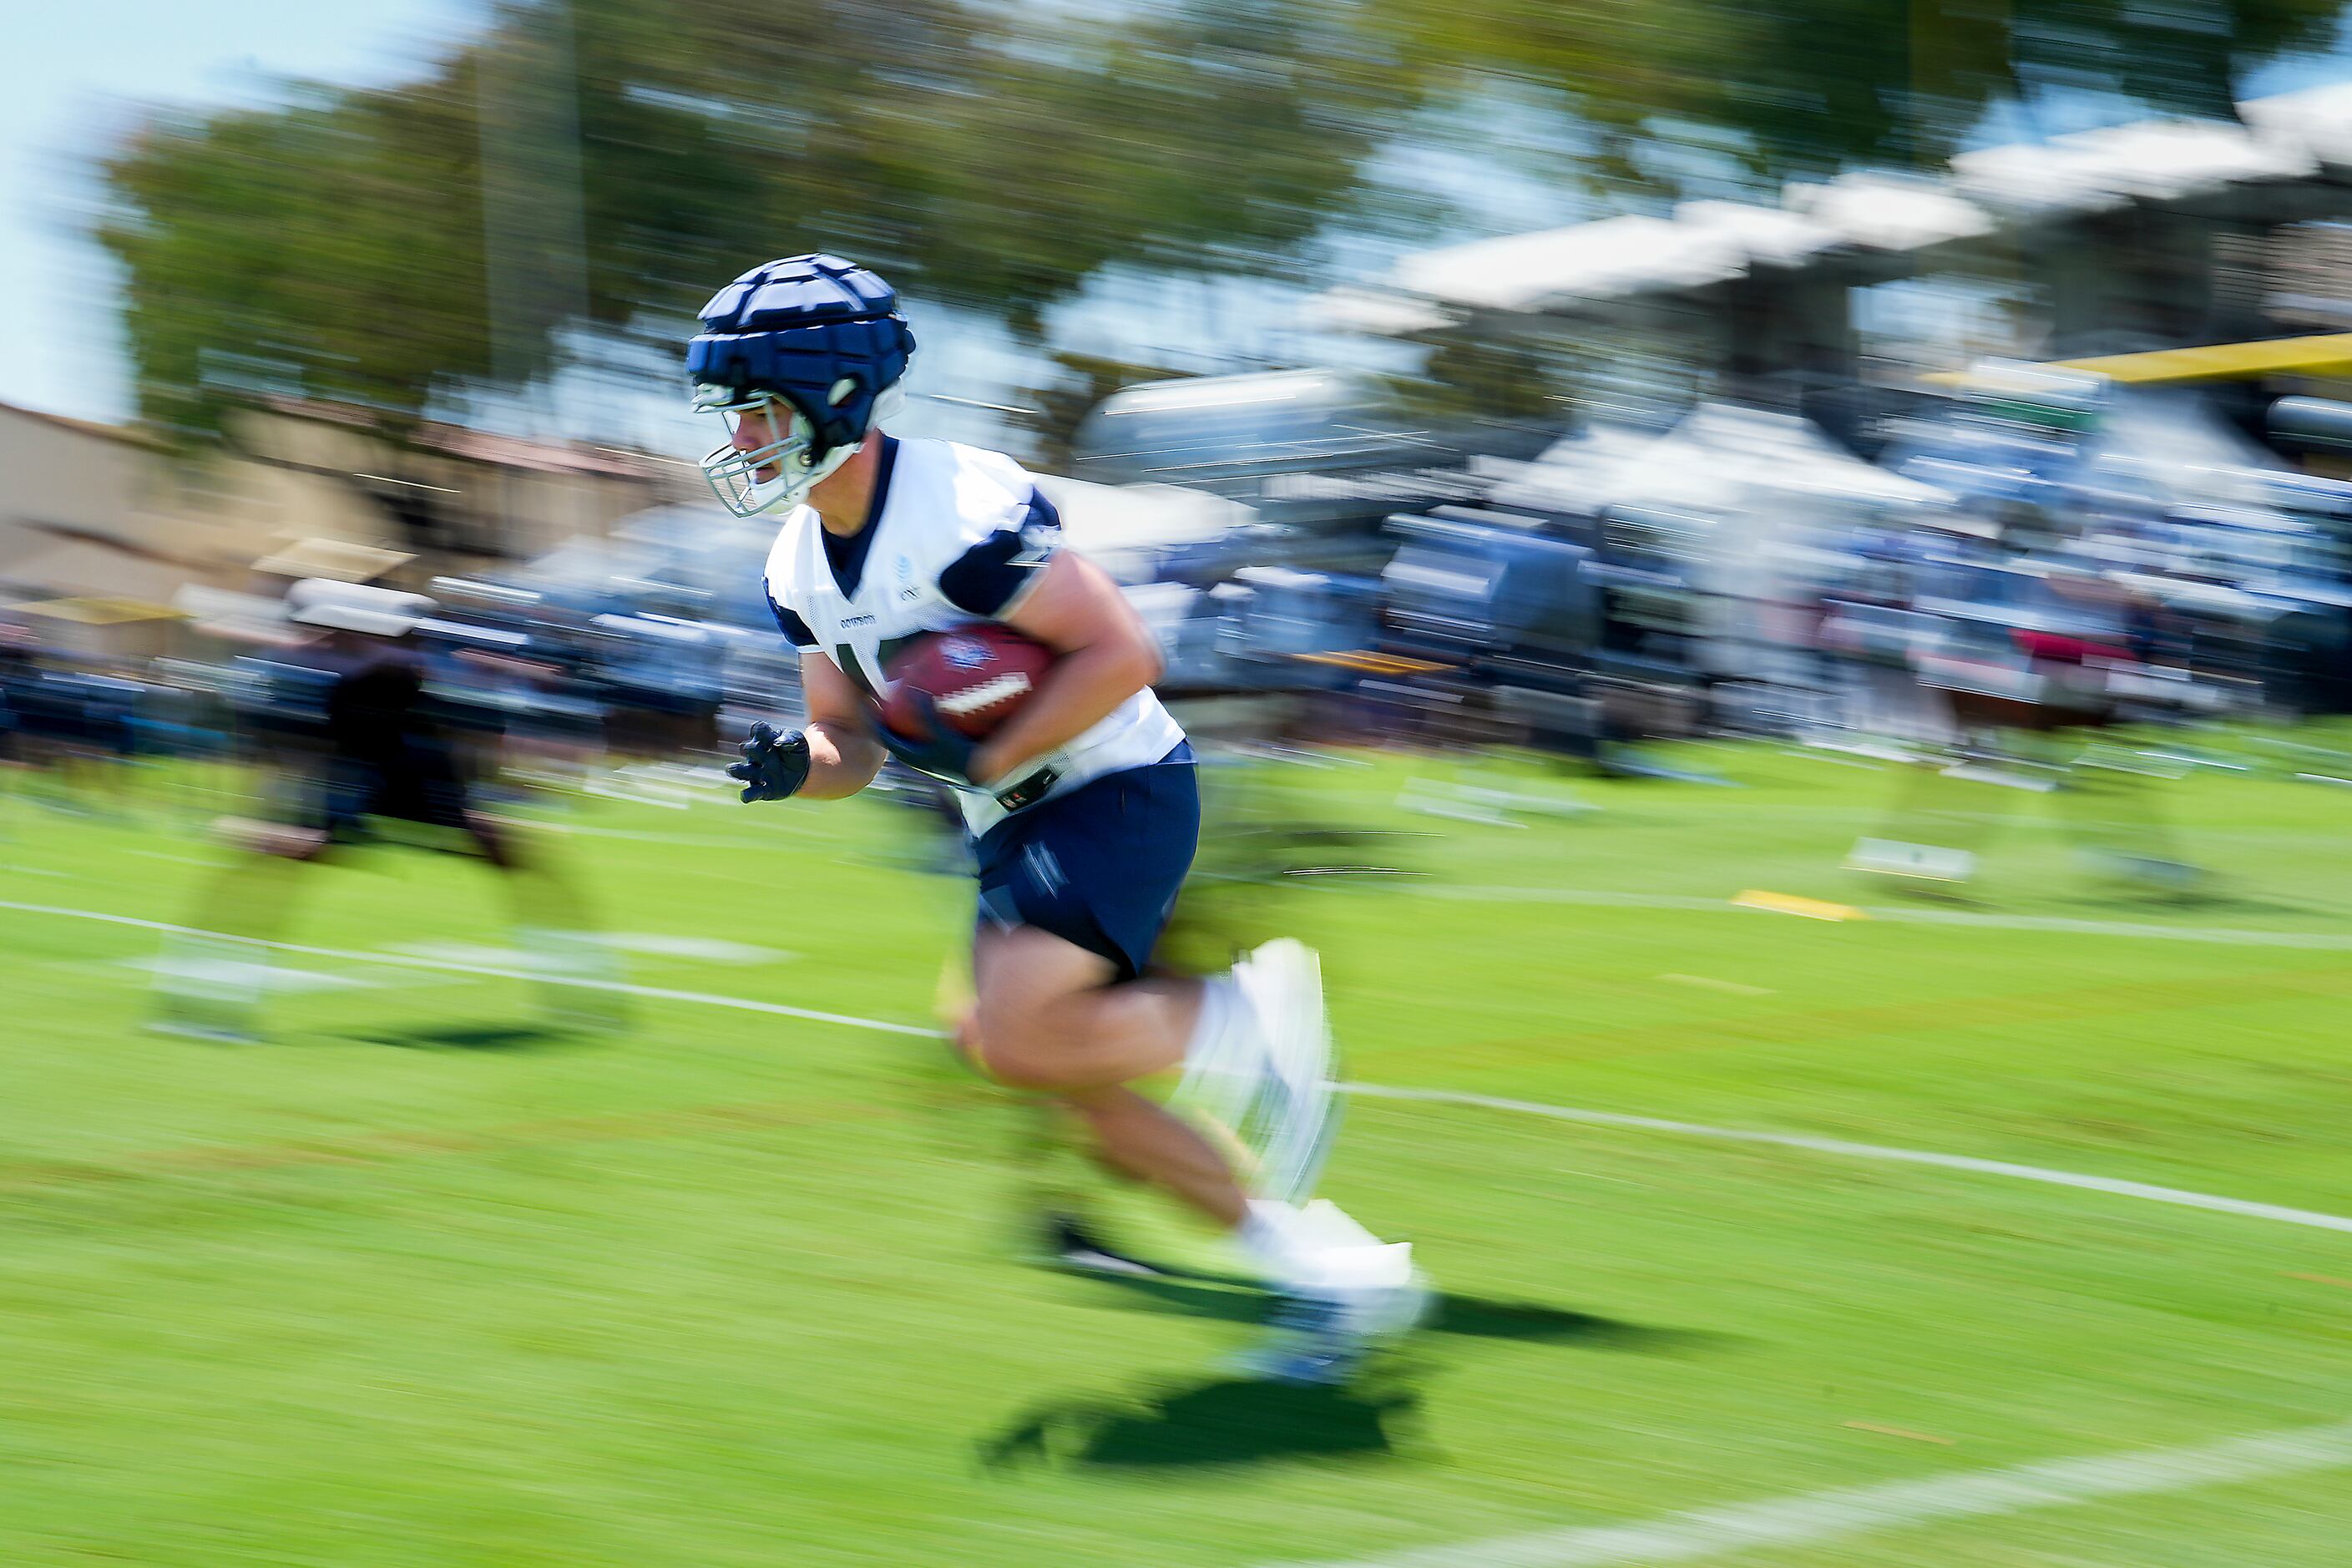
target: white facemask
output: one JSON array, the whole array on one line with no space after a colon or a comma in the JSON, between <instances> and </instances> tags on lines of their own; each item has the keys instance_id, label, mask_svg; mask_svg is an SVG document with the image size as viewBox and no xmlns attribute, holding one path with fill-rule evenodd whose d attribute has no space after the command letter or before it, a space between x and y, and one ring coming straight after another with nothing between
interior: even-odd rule
<instances>
[{"instance_id":1,"label":"white facemask","mask_svg":"<svg viewBox=\"0 0 2352 1568\"><path fill-rule=\"evenodd\" d=\"M727 387L698 386L693 404L698 412L717 413L726 421L731 440L703 456L698 465L720 502L737 517L749 518L779 507L801 503L814 486L840 468L856 449L857 442L844 443L814 456L815 433L808 418L781 395L764 391L739 394ZM903 391L895 384L877 396L869 426L896 415L904 405ZM753 428L775 437L745 450L732 439L746 419L755 421ZM844 382L835 388L836 401L855 391L854 384Z\"/></svg>"}]
</instances>

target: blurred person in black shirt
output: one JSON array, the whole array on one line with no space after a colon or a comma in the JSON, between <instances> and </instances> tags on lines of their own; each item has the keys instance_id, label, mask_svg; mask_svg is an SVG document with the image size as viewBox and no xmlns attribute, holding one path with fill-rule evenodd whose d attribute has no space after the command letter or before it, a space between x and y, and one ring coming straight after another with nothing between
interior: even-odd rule
<instances>
[{"instance_id":1,"label":"blurred person in black shirt","mask_svg":"<svg viewBox=\"0 0 2352 1568\"><path fill-rule=\"evenodd\" d=\"M502 876L532 973L547 981L556 1019L566 1026L612 1024L609 960L585 923L582 892L507 824L479 809L463 759L460 709L436 695L412 634L434 606L425 596L314 578L296 584L286 599L289 619L318 633L317 640L271 668L247 729L268 784L267 818L224 818L221 834L243 853L205 889L194 929L173 939L159 967L159 1029L226 1042L249 1040L268 980L268 952L290 911L294 868L380 839L391 824L424 830L419 846L470 850Z\"/></svg>"}]
</instances>

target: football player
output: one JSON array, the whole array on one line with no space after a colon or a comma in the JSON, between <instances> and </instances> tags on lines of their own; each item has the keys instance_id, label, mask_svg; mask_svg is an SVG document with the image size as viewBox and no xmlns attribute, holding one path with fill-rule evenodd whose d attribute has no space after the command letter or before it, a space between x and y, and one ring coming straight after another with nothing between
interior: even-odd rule
<instances>
[{"instance_id":1,"label":"football player","mask_svg":"<svg viewBox=\"0 0 2352 1568\"><path fill-rule=\"evenodd\" d=\"M979 867L971 1003L957 1036L966 1058L1000 1084L1055 1098L1076 1116L1108 1164L1171 1194L1233 1234L1282 1296L1276 1338L1248 1364L1290 1382L1343 1380L1372 1342L1416 1321L1428 1297L1405 1245L1382 1245L1328 1203L1307 1204L1331 1131L1330 1051L1317 958L1294 940L1266 943L1228 973L1204 980L1147 974L1147 962L1194 855L1200 820L1194 760L1185 736L1150 689L1160 668L1157 645L1109 577L1063 542L1055 506L1009 458L961 445L887 435L915 342L891 289L875 273L833 256L803 254L746 271L707 303L687 359L696 408L724 419L729 438L701 460L714 491L736 516L784 512L765 571L765 594L781 630L801 650L806 716L789 734L759 724L733 767L744 800L842 799L867 786L888 754L954 787ZM936 723L919 742L888 731L874 717L887 659L905 638L993 618L1059 656L1026 702L977 744ZM1131 1086L1181 1068L1178 1100L1244 1134L1251 1172L1244 1182L1235 1152Z\"/></svg>"},{"instance_id":2,"label":"football player","mask_svg":"<svg viewBox=\"0 0 2352 1568\"><path fill-rule=\"evenodd\" d=\"M269 945L289 918L296 868L326 861L349 846L370 842L382 824L400 821L436 835L429 843L464 845L499 875L512 898L520 937L547 987L551 1020L562 1027L614 1027L612 963L585 924L583 889L476 803L451 723L427 690L426 670L412 636L434 605L423 595L322 579L296 583L286 596L287 619L315 639L283 662L261 728L279 820L225 818L216 827L238 854L205 885L195 924L168 939L160 964L155 1030L227 1044L252 1041L268 983Z\"/></svg>"}]
</instances>

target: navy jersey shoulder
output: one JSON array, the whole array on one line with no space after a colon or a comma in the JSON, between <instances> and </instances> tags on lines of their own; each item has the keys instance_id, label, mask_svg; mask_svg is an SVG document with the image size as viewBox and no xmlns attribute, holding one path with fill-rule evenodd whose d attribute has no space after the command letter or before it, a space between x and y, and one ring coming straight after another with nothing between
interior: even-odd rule
<instances>
[{"instance_id":1,"label":"navy jersey shoulder","mask_svg":"<svg viewBox=\"0 0 2352 1568\"><path fill-rule=\"evenodd\" d=\"M1002 617L1021 598L1061 544L1063 530L1058 511L1034 482L1022 510L971 545L940 573L941 595L964 612L981 617Z\"/></svg>"},{"instance_id":2,"label":"navy jersey shoulder","mask_svg":"<svg viewBox=\"0 0 2352 1568\"><path fill-rule=\"evenodd\" d=\"M1001 454L940 441L910 438L889 443L871 521L856 536L838 540L825 531L818 512L804 504L784 520L766 562L763 587L772 618L796 649L824 651L855 679L877 688L892 652L908 637L1013 614L1061 543L1062 519L1030 475Z\"/></svg>"},{"instance_id":3,"label":"navy jersey shoulder","mask_svg":"<svg viewBox=\"0 0 2352 1568\"><path fill-rule=\"evenodd\" d=\"M780 631L795 648L803 651L813 650L819 646L817 638L803 618L796 612L777 602L772 587L766 590L767 604Z\"/></svg>"}]
</instances>

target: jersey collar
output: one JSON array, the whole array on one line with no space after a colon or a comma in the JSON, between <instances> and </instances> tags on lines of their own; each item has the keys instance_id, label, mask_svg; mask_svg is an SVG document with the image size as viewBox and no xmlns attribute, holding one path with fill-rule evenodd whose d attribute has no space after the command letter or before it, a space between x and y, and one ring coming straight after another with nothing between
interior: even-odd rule
<instances>
[{"instance_id":1,"label":"jersey collar","mask_svg":"<svg viewBox=\"0 0 2352 1568\"><path fill-rule=\"evenodd\" d=\"M899 446L897 438L884 436L872 497L866 521L857 532L845 538L819 527L823 547L836 584L844 598L854 598L862 580L863 569L887 505Z\"/></svg>"}]
</instances>

